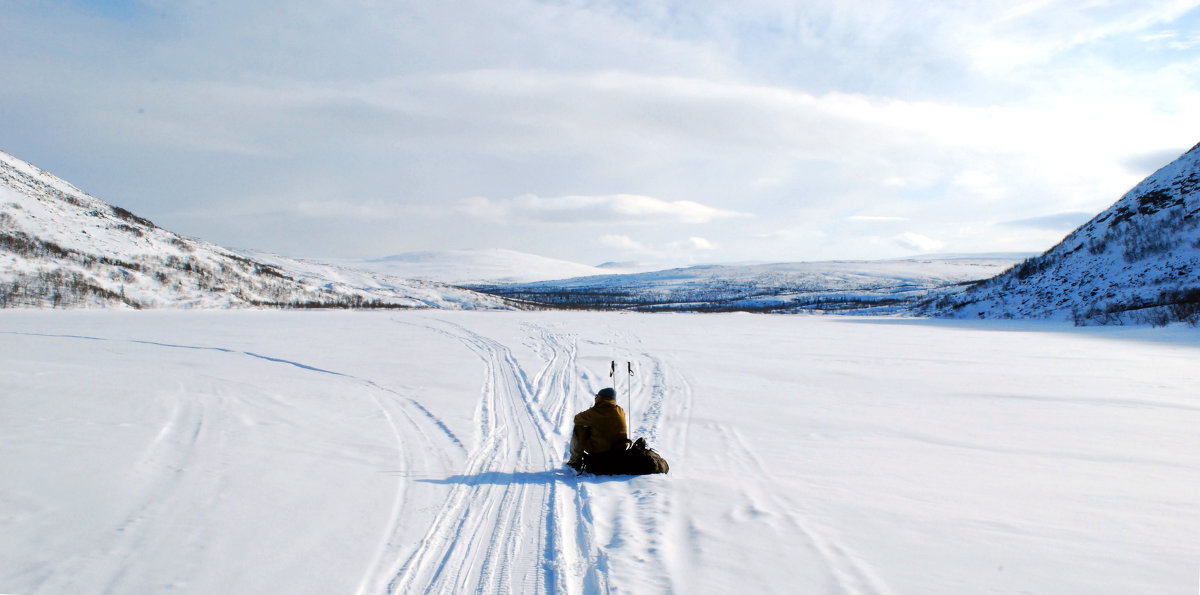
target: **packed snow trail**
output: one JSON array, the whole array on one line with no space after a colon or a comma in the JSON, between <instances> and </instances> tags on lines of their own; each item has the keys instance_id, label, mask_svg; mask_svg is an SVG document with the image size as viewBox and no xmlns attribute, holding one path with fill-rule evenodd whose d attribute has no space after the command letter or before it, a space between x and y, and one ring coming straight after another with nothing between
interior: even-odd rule
<instances>
[{"instance_id":1,"label":"packed snow trail","mask_svg":"<svg viewBox=\"0 0 1200 595\"><path fill-rule=\"evenodd\" d=\"M556 581L539 562L547 539L546 514L555 480L546 432L531 409L532 390L510 352L505 347L454 324L445 329L431 327L459 338L486 363L486 377L476 417L479 422L477 446L469 455L462 474L442 480L454 486L418 549L400 567L387 586L388 593L427 592L529 592Z\"/></svg>"},{"instance_id":2,"label":"packed snow trail","mask_svg":"<svg viewBox=\"0 0 1200 595\"><path fill-rule=\"evenodd\" d=\"M400 564L387 587L387 592L576 593L603 593L611 591L610 577L625 569L626 562L611 560L608 551L614 545L632 544L640 569L636 576L659 576L658 584L644 584L641 588L670 591L674 575L666 558L671 502L670 496L652 489L634 489L618 508L597 511L593 491L629 483L629 479L578 478L562 465L574 413L590 404L591 396L608 380L600 371L580 368L578 333L544 324L522 323L523 346L537 355L541 368L532 374L524 368L509 346L452 322L439 321L426 327L459 340L484 363L485 372L477 414L477 446L469 455L462 473L446 479L420 481L451 484L452 489L418 548ZM636 355L646 368L622 389L640 397L630 424L655 441L668 408L682 419L690 404L690 388L659 358L640 352ZM614 334L611 340L636 344L636 337ZM686 422L672 431L686 434ZM602 344L596 352L613 348ZM668 388L676 380L681 389Z\"/></svg>"},{"instance_id":3,"label":"packed snow trail","mask_svg":"<svg viewBox=\"0 0 1200 595\"><path fill-rule=\"evenodd\" d=\"M460 342L479 358L485 372L477 408L475 445L459 467L446 452L464 448L463 440L405 390L321 364L256 350L147 339L41 333L14 333L49 339L126 344L165 351L245 358L363 387L362 393L377 408L395 443L394 494L386 522L356 592L608 593L613 563L604 549L620 537L611 534L597 535L590 487L564 468L563 457L573 413L589 404L597 386L583 386L590 374L578 368L578 335L534 323L523 324L524 345L536 353L542 364L536 375L529 375L508 346L452 322L431 319L418 326ZM191 494L218 494L228 463L208 464L191 461L192 453L221 452L221 439L230 432L222 427L204 432L205 416L248 420L257 416L244 409L258 402L219 388L220 398L192 398L184 388L171 402L172 411L136 467L146 469L147 495L135 505L102 555L88 555L87 567L122 569L106 580L110 588L120 590L125 572L147 541L138 529L168 525L157 511L181 507L169 497L182 483ZM421 511L407 498L415 483L449 486L449 490L419 543L414 548L401 537ZM631 535L657 540L657 522L646 513L664 510L651 494L638 493L634 509L603 512ZM660 424L662 387L656 386L641 411L648 428ZM39 588L68 588L75 583L62 571L41 582ZM662 567L661 557L644 555L643 562ZM458 474L440 477L436 470L462 469ZM185 478L198 478L210 483L202 488ZM283 398L264 401L285 407ZM78 567L71 573L88 576L88 571ZM662 379L661 364L652 378ZM173 472L161 478L162 468Z\"/></svg>"},{"instance_id":4,"label":"packed snow trail","mask_svg":"<svg viewBox=\"0 0 1200 595\"><path fill-rule=\"evenodd\" d=\"M523 325L527 342L546 363L531 379L508 347L460 325L445 322L428 327L461 340L485 365L485 377L476 416L478 423L477 448L468 456L464 472L443 481L454 486L418 549L401 565L387 587L387 592L575 593L608 591L606 561L593 544L584 488L572 473L564 470L562 451L567 439L566 432L580 393L576 335L531 324Z\"/></svg>"},{"instance_id":5,"label":"packed snow trail","mask_svg":"<svg viewBox=\"0 0 1200 595\"><path fill-rule=\"evenodd\" d=\"M76 581L71 575L103 574L106 568L119 569L106 579L105 591L122 591L129 570L136 568L137 551L150 546L148 532L178 514L178 492L217 494L224 488L220 485L223 466L212 469L209 463L194 460L197 454L222 449L226 431L206 431L205 420L235 417L246 421L251 410L262 405L223 390L214 390L215 399L192 399L181 385L170 399L171 412L149 445L138 458L129 482L131 492L141 494L115 530L115 538L84 559L70 564L70 573L60 572L46 578L38 587L50 590L69 589ZM371 389L365 392L387 423L395 440L398 466L394 501L388 527L398 526L409 471L416 451L449 465L446 447L462 448L461 442L444 424L417 402L399 391L381 386L373 381L279 357L235 349L131 339L110 339L102 337L43 333L9 333L41 338L125 343L169 350L190 350L243 357L291 366L309 372L346 379ZM381 542L373 567L396 545L393 530ZM407 445L405 435L420 438ZM281 400L274 400L273 405L286 406Z\"/></svg>"}]
</instances>

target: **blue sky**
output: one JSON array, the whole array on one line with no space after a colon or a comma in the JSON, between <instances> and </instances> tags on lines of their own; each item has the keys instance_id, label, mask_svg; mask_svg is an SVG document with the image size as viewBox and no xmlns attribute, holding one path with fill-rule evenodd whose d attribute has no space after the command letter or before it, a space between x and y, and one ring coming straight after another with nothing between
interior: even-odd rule
<instances>
[{"instance_id":1,"label":"blue sky","mask_svg":"<svg viewBox=\"0 0 1200 595\"><path fill-rule=\"evenodd\" d=\"M1200 138L1200 1L855 2L520 0L501 2L290 2L272 7L232 1L46 2L15 1L0 20L0 148L175 231L226 245L308 257L371 257L420 250L500 247L590 263L632 260L678 263L895 257L928 252L1042 251Z\"/></svg>"}]
</instances>

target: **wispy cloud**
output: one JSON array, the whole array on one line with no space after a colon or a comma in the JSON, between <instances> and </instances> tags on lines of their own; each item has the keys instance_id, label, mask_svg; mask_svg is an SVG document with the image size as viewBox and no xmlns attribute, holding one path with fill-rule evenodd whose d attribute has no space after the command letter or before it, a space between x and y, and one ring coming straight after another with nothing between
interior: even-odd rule
<instances>
[{"instance_id":1,"label":"wispy cloud","mask_svg":"<svg viewBox=\"0 0 1200 595\"><path fill-rule=\"evenodd\" d=\"M702 237L691 237L684 242L677 244L679 247L694 251L710 251L716 249L716 245L707 239Z\"/></svg>"},{"instance_id":2,"label":"wispy cloud","mask_svg":"<svg viewBox=\"0 0 1200 595\"><path fill-rule=\"evenodd\" d=\"M604 246L618 250L625 254L630 254L642 256L649 255L658 257L659 253L650 249L643 244L625 235L619 234L605 234L599 238L599 243Z\"/></svg>"},{"instance_id":3,"label":"wispy cloud","mask_svg":"<svg viewBox=\"0 0 1200 595\"><path fill-rule=\"evenodd\" d=\"M929 237L919 233L911 232L905 232L892 239L896 244L907 250L919 252L933 252L941 249L946 246L944 242Z\"/></svg>"},{"instance_id":4,"label":"wispy cloud","mask_svg":"<svg viewBox=\"0 0 1200 595\"><path fill-rule=\"evenodd\" d=\"M628 194L588 196L578 195L544 198L529 194L506 200L494 200L483 197L468 198L459 204L459 212L499 222L530 222L553 223L650 225L667 223L698 224L726 218L748 216L743 213L713 207L687 200L669 201L647 196Z\"/></svg>"},{"instance_id":5,"label":"wispy cloud","mask_svg":"<svg viewBox=\"0 0 1200 595\"><path fill-rule=\"evenodd\" d=\"M356 202L348 200L302 200L295 203L291 210L295 214L303 217L321 219L351 219L376 220L398 216L398 210L393 203L375 200L364 202Z\"/></svg>"},{"instance_id":6,"label":"wispy cloud","mask_svg":"<svg viewBox=\"0 0 1200 595\"><path fill-rule=\"evenodd\" d=\"M894 216L883 216L861 215L854 215L846 218L848 221L859 222L896 222L910 220L906 217Z\"/></svg>"},{"instance_id":7,"label":"wispy cloud","mask_svg":"<svg viewBox=\"0 0 1200 595\"><path fill-rule=\"evenodd\" d=\"M1002 222L1001 225L1011 227L1058 231L1070 231L1085 223L1093 217L1096 213L1076 211L1077 212L1066 212Z\"/></svg>"},{"instance_id":8,"label":"wispy cloud","mask_svg":"<svg viewBox=\"0 0 1200 595\"><path fill-rule=\"evenodd\" d=\"M717 249L717 245L705 238L695 236L679 241L671 241L661 245L652 245L645 242L636 240L626 235L620 234L605 234L599 238L599 244L619 251L623 257L650 259L680 263L692 263Z\"/></svg>"}]
</instances>

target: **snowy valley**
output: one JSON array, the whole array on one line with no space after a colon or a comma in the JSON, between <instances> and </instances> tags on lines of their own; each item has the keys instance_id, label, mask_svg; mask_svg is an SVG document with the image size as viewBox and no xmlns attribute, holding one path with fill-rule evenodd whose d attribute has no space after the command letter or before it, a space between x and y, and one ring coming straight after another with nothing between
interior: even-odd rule
<instances>
[{"instance_id":1,"label":"snowy valley","mask_svg":"<svg viewBox=\"0 0 1200 595\"><path fill-rule=\"evenodd\" d=\"M1200 595L1200 4L1200 0L957 2L810 0L731 2L596 0L435 1L19 0L0 3L0 591L9 595Z\"/></svg>"},{"instance_id":2,"label":"snowy valley","mask_svg":"<svg viewBox=\"0 0 1200 595\"><path fill-rule=\"evenodd\" d=\"M365 260L310 261L255 251L236 252L165 231L144 218L91 197L63 180L0 152L0 307L286 308L572 309L707 312L845 313L970 318L1049 318L1083 324L1200 322L1200 144L1137 185L1121 199L1044 254L1023 260L1021 254L930 256L888 260L710 265L662 270L629 269L619 271L504 250L422 252Z\"/></svg>"},{"instance_id":3,"label":"snowy valley","mask_svg":"<svg viewBox=\"0 0 1200 595\"><path fill-rule=\"evenodd\" d=\"M322 262L231 250L175 235L13 157L0 156L0 473L0 593L700 593L1183 593L1195 588L1200 529L1199 338L1191 326L1076 328L1073 321L1160 322L1132 315L1185 307L1162 301L1196 286L1196 148L1045 254L1025 261L1006 255L697 267L606 276L605 269L508 252L409 255L371 261ZM616 386L634 435L644 437L671 463L666 476L580 478L563 465L573 417L601 387ZM892 316L765 316L743 311L887 314ZM635 374L613 380L609 366L619 360ZM924 314L971 319L911 318L914 305Z\"/></svg>"},{"instance_id":4,"label":"snowy valley","mask_svg":"<svg viewBox=\"0 0 1200 595\"><path fill-rule=\"evenodd\" d=\"M634 265L591 266L505 250L449 251L402 254L379 259L339 260L297 259L259 251L234 251L163 230L144 218L94 198L57 177L9 155L0 155L0 307L281 308L592 309L710 311L902 313L932 294L961 289L963 284L991 277L1019 261L1020 255L975 255L891 260L703 266L655 271Z\"/></svg>"}]
</instances>

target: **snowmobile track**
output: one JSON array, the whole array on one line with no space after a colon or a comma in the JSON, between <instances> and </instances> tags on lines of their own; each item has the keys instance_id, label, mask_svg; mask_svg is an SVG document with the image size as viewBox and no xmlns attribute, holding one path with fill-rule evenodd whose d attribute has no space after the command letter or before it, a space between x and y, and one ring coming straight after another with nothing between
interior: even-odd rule
<instances>
[{"instance_id":1,"label":"snowmobile track","mask_svg":"<svg viewBox=\"0 0 1200 595\"><path fill-rule=\"evenodd\" d=\"M551 551L557 561L559 544L555 501L560 476L551 470L561 466L561 459L551 451L551 444L562 442L543 408L567 397L559 390L539 390L545 381L531 382L509 347L453 323L439 322L429 329L458 339L485 364L485 375L476 415L478 432L477 447L468 455L465 466L418 548L398 567L388 585L387 592L546 592L564 587L555 564L539 562ZM563 346L556 341L546 341L552 351L550 369L567 367L572 356L553 356ZM563 373L543 370L538 379L561 377ZM514 454L517 470L498 468L513 463ZM516 481L518 474L529 481Z\"/></svg>"},{"instance_id":2,"label":"snowmobile track","mask_svg":"<svg viewBox=\"0 0 1200 595\"><path fill-rule=\"evenodd\" d=\"M540 368L531 374L508 345L449 321L433 319L426 324L426 329L458 340L485 365L476 416L477 437L460 474L445 481L453 486L418 546L404 559L396 562L385 590L390 593L413 592L448 593L609 593L612 567L606 548L621 545L595 527L595 514L616 514L615 523L640 543L649 543L638 554L642 564L666 574L668 563L661 553L671 527L658 519L670 518L671 499L652 490L636 491L626 507L616 511L595 511L589 493L598 486L562 469L573 414L598 387L587 383L601 374L579 367L579 338L575 333L549 325L525 323L520 326L521 345L540 359ZM645 427L657 435L664 413L679 414L690 405L690 388L683 391L687 398L673 399L666 389L671 371L662 360L639 355L649 365L645 381L636 380L632 389Z\"/></svg>"}]
</instances>

